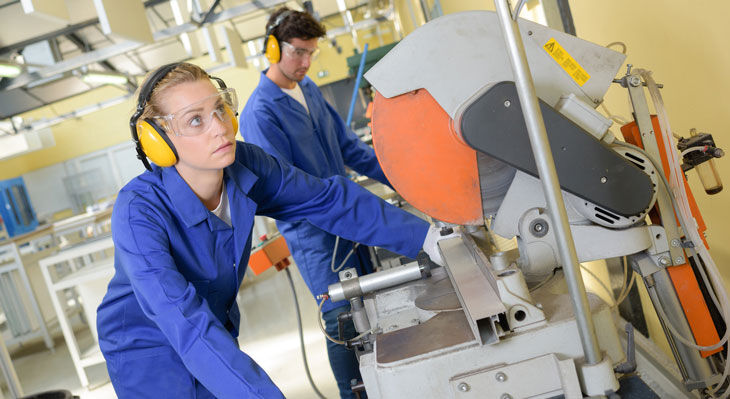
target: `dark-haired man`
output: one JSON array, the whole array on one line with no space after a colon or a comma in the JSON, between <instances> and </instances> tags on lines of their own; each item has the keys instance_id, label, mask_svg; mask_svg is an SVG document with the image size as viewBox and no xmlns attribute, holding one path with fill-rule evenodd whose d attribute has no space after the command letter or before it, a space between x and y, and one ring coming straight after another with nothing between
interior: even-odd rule
<instances>
[{"instance_id":1,"label":"dark-haired man","mask_svg":"<svg viewBox=\"0 0 730 399\"><path fill-rule=\"evenodd\" d=\"M306 74L318 51L317 42L326 32L323 26L307 13L282 8L270 15L266 30L278 40L280 51L280 59L273 58L272 65L262 73L259 84L249 99L240 116L240 129L244 140L258 145L277 158L286 160L304 171L321 178L345 174L345 165L362 174L384 183L389 184L371 148L358 139L332 107L326 103L319 89ZM293 223L277 222L277 226L286 239L294 259L306 284L314 296L327 292L328 285L339 281L338 275L331 269L356 267L360 274L371 269L367 248L359 245L348 258L354 243L343 239L336 242L336 237L304 221ZM331 366L342 398L354 397L350 387L351 379L361 379L356 358L352 351L328 341L327 346ZM322 308L328 334L337 337L337 315L349 309L348 302L326 303ZM351 322L346 330L346 339L355 335Z\"/></svg>"}]
</instances>

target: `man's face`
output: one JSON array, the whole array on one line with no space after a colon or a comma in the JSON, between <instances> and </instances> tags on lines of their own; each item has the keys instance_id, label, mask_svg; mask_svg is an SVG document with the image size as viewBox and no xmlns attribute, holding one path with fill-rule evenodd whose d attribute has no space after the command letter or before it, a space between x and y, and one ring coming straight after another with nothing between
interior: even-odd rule
<instances>
[{"instance_id":1,"label":"man's face","mask_svg":"<svg viewBox=\"0 0 730 399\"><path fill-rule=\"evenodd\" d=\"M293 38L285 42L280 43L281 59L277 65L283 75L288 79L295 82L299 82L305 77L308 70L310 68L312 59L317 50L317 46L318 38L313 38L308 40L304 40L297 38Z\"/></svg>"}]
</instances>

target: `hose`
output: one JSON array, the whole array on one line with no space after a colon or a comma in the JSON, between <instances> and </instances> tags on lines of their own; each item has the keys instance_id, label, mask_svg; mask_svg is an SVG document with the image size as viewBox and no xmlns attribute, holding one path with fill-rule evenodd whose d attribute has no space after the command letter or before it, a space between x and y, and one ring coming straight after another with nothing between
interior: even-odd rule
<instances>
[{"instance_id":1,"label":"hose","mask_svg":"<svg viewBox=\"0 0 730 399\"><path fill-rule=\"evenodd\" d=\"M703 259L707 271L714 285L706 288L711 292L714 288L720 295L720 311L726 325L726 332L719 342L711 347L720 348L728 339L730 312L728 308L728 294L723 288L722 278L714 262L704 244L696 228L688 229L688 221L694 221L693 227L697 227L697 222L692 215L685 189L677 154L673 151L675 147L672 141L673 133L669 125L662 98L654 81L649 71L638 70L646 83L653 101L659 120L665 152L670 169L670 176L673 184L669 183L663 173L658 173L664 186L668 193L674 207L677 218L685 235L694 245L698 253L694 256L699 268L699 256ZM730 346L726 351L724 368L720 382L715 388L708 388L713 395L719 388L723 385L730 372L730 363L727 356L730 352ZM710 350L695 345L679 334L671 324L667 323L667 325L674 336L682 343L699 350ZM663 170L652 157L648 157L658 171ZM730 390L726 390L720 397L724 399L730 396ZM638 149L638 147L616 141L617 144Z\"/></svg>"},{"instance_id":2,"label":"hose","mask_svg":"<svg viewBox=\"0 0 730 399\"><path fill-rule=\"evenodd\" d=\"M288 267L284 269L290 286L295 305L296 314L297 318L297 322L300 344L301 353L307 378L310 385L320 399L325 399L324 395L319 391L314 382L311 375L307 358L305 348L301 315L298 301L293 280Z\"/></svg>"},{"instance_id":3,"label":"hose","mask_svg":"<svg viewBox=\"0 0 730 399\"><path fill-rule=\"evenodd\" d=\"M681 156L683 157L690 153L695 151L706 152L710 147L706 145L701 145L703 146L696 146L688 148L681 152Z\"/></svg>"},{"instance_id":4,"label":"hose","mask_svg":"<svg viewBox=\"0 0 730 399\"><path fill-rule=\"evenodd\" d=\"M626 257L622 257L623 271L623 286L619 295L615 302L614 307L619 306L628 296L635 282L636 274L632 269L631 274L631 278L627 285L628 271L628 263Z\"/></svg>"},{"instance_id":5,"label":"hose","mask_svg":"<svg viewBox=\"0 0 730 399\"><path fill-rule=\"evenodd\" d=\"M337 268L334 267L335 262L338 249L338 246L340 237L336 235L336 238L333 250L333 254L331 260L331 270L333 273L337 273L343 268L347 261L354 252L359 245L359 243L355 243L352 248Z\"/></svg>"},{"instance_id":6,"label":"hose","mask_svg":"<svg viewBox=\"0 0 730 399\"><path fill-rule=\"evenodd\" d=\"M318 306L317 322L319 326L321 331L327 339L336 344L342 345L346 345L348 343L342 340L336 339L330 336L326 331L322 323L322 309L324 302L330 297L325 293L321 298L322 298ZM372 329L367 331L366 331L351 339L352 341L357 340L375 331Z\"/></svg>"},{"instance_id":7,"label":"hose","mask_svg":"<svg viewBox=\"0 0 730 399\"><path fill-rule=\"evenodd\" d=\"M586 267L581 263L579 263L580 269L584 271L590 275L602 288L606 294L613 302L612 307L618 306L617 305L616 301L613 297L613 293L606 285L596 274ZM623 293L623 287L622 290Z\"/></svg>"},{"instance_id":8,"label":"hose","mask_svg":"<svg viewBox=\"0 0 730 399\"><path fill-rule=\"evenodd\" d=\"M520 0L518 4L515 7L513 14L513 18L516 22L522 9L526 2L526 0Z\"/></svg>"},{"instance_id":9,"label":"hose","mask_svg":"<svg viewBox=\"0 0 730 399\"><path fill-rule=\"evenodd\" d=\"M545 278L528 290L530 292L531 292L535 291L549 282L555 277L557 270L558 269L553 269L553 270L550 275Z\"/></svg>"},{"instance_id":10,"label":"hose","mask_svg":"<svg viewBox=\"0 0 730 399\"><path fill-rule=\"evenodd\" d=\"M682 343L697 350L708 351L716 349L724 345L727 341L730 334L730 329L726 328L725 334L718 343L710 346L704 346L696 345L693 340L683 336L667 319L666 315L660 307L656 307L660 317L664 319L668 328L677 339ZM639 151L650 160L658 171L662 170L656 163L653 158L648 155L643 149L628 143L616 141L615 144L631 148ZM671 194L669 184L664 174L660 172L658 174L665 189L670 194L669 196L675 209L678 209L676 199ZM678 217L682 229L688 237L690 230L688 230L685 221L680 217ZM723 318L727 322L727 318L724 317L727 311L727 301L721 302L722 306ZM710 292L713 287L707 287ZM721 293L726 294L723 290Z\"/></svg>"}]
</instances>

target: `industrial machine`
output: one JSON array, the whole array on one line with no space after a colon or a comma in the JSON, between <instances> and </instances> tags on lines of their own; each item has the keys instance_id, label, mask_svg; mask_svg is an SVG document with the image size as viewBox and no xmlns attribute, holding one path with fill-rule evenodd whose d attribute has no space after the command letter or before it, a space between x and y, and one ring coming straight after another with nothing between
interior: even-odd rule
<instances>
[{"instance_id":1,"label":"industrial machine","mask_svg":"<svg viewBox=\"0 0 730 399\"><path fill-rule=\"evenodd\" d=\"M687 184L658 88L649 71L629 68L616 80L625 55L529 21L513 18L505 1L496 0L497 12L475 11L447 15L431 21L405 38L364 76L377 91L372 121L374 147L385 173L396 190L409 204L443 224L438 246L445 265L437 268L427 257L402 265L389 265L372 274L359 277L354 269L344 269L322 300L350 300L352 310L341 319L352 319L360 335L349 340L329 337L358 351L364 387L369 398L575 398L591 396L661 398L727 396L728 369L726 359L728 300L718 272L704 242L704 225ZM646 287L674 356L672 360L620 318L613 305L586 291L580 273L580 262L624 258L624 283L634 271ZM625 140L617 139L610 120L596 111L611 83L625 87L631 100L636 120L620 128ZM723 154L705 135L683 145L682 156L690 168ZM656 116L650 114L646 93L650 93ZM515 249L500 245L511 238Z\"/></svg>"}]
</instances>

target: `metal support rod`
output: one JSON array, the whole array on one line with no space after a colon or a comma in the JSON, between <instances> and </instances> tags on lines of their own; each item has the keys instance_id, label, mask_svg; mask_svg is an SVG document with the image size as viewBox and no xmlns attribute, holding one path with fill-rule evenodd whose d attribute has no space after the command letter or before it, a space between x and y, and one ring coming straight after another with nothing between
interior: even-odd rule
<instances>
[{"instance_id":1,"label":"metal support rod","mask_svg":"<svg viewBox=\"0 0 730 399\"><path fill-rule=\"evenodd\" d=\"M504 36L514 75L517 89L533 153L548 207L555 231L555 235L563 265L566 282L572 302L586 362L591 365L600 362L602 358L599 347L584 285L581 276L576 252L562 196L553 158L531 75L528 65L524 47L517 23L511 17L511 11L507 0L494 0L495 6Z\"/></svg>"},{"instance_id":2,"label":"metal support rod","mask_svg":"<svg viewBox=\"0 0 730 399\"><path fill-rule=\"evenodd\" d=\"M0 369L6 381L11 398L15 399L23 397L23 391L6 346L4 341L0 336ZM0 398L4 397L0 390Z\"/></svg>"},{"instance_id":3,"label":"metal support rod","mask_svg":"<svg viewBox=\"0 0 730 399\"><path fill-rule=\"evenodd\" d=\"M346 121L346 127L351 128L350 126L352 121L353 113L361 80L363 73L365 63L368 50L368 43L365 43L358 68L355 83Z\"/></svg>"},{"instance_id":4,"label":"metal support rod","mask_svg":"<svg viewBox=\"0 0 730 399\"><path fill-rule=\"evenodd\" d=\"M373 273L328 285L328 294L333 303L335 302L359 296L381 289L392 287L407 282L422 278L423 272L422 267L415 262Z\"/></svg>"},{"instance_id":5,"label":"metal support rod","mask_svg":"<svg viewBox=\"0 0 730 399\"><path fill-rule=\"evenodd\" d=\"M627 88L634 113L635 121L641 135L643 147L649 156L653 158L655 164L659 164L661 156L651 119L651 115L642 84L641 78L638 74L630 73L630 64L626 75L622 80L622 85ZM669 265L679 266L686 263L684 251L679 245L671 245L672 241L680 242L682 235L676 223L675 213L671 198L672 193L664 190L661 185L657 189L657 205L662 225L665 230L665 235L670 254Z\"/></svg>"}]
</instances>

